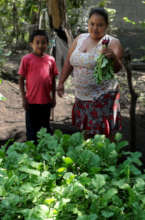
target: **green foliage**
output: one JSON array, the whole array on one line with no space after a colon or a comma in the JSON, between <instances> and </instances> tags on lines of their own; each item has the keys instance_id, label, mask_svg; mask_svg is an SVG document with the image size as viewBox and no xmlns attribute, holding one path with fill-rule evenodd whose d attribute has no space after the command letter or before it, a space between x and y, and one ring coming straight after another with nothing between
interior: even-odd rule
<instances>
[{"instance_id":1,"label":"green foliage","mask_svg":"<svg viewBox=\"0 0 145 220\"><path fill-rule=\"evenodd\" d=\"M114 73L113 64L112 60L107 59L104 54L102 54L97 58L96 63L96 65L94 71L94 75L93 73L96 83L97 84L99 84L103 82L101 81L113 79L114 77Z\"/></svg>"},{"instance_id":2,"label":"green foliage","mask_svg":"<svg viewBox=\"0 0 145 220\"><path fill-rule=\"evenodd\" d=\"M145 20L143 21L136 22L132 20L127 17L123 17L123 19L124 21L133 25L137 25L136 26L138 25L143 28L145 28ZM141 1L141 3L145 4L145 1Z\"/></svg>"},{"instance_id":3,"label":"green foliage","mask_svg":"<svg viewBox=\"0 0 145 220\"><path fill-rule=\"evenodd\" d=\"M47 11L47 0L35 1L37 0L19 0L15 1L7 0L0 0L0 10L1 16L0 25L0 29L3 34L0 36L0 40L4 41L5 39L8 46L11 45L15 51L15 48L20 46L25 47L28 40L28 33L32 31L35 28L39 26L39 21L44 11ZM88 12L90 8L90 3L86 0L66 0L66 11L67 19L67 25L69 25L72 31L74 38L79 33L87 30L87 26ZM109 0L102 0L91 6L92 7L97 7L95 6L104 7L109 4ZM111 21L114 16L114 10L107 8L111 19ZM48 23L48 21L44 21L46 30L50 30Z\"/></svg>"},{"instance_id":4,"label":"green foliage","mask_svg":"<svg viewBox=\"0 0 145 220\"><path fill-rule=\"evenodd\" d=\"M83 27L82 26L84 27L83 20L83 15L84 17L83 13L86 2L86 0L77 0L79 1L73 0L66 0L66 11L68 22L68 24L71 28L73 36L77 35L79 30Z\"/></svg>"},{"instance_id":5,"label":"green foliage","mask_svg":"<svg viewBox=\"0 0 145 220\"><path fill-rule=\"evenodd\" d=\"M100 0L98 4L98 7L103 7L103 8L109 3L111 2L108 0Z\"/></svg>"},{"instance_id":6,"label":"green foliage","mask_svg":"<svg viewBox=\"0 0 145 220\"><path fill-rule=\"evenodd\" d=\"M7 58L11 55L11 51L9 50L6 51L6 41L2 40L0 40L0 58L1 56L0 63L0 68L2 68L4 64L7 60Z\"/></svg>"},{"instance_id":7,"label":"green foliage","mask_svg":"<svg viewBox=\"0 0 145 220\"><path fill-rule=\"evenodd\" d=\"M6 99L0 92L0 101L5 101ZM1 86L2 81L0 78L0 84Z\"/></svg>"},{"instance_id":8,"label":"green foliage","mask_svg":"<svg viewBox=\"0 0 145 220\"><path fill-rule=\"evenodd\" d=\"M70 7L75 8L80 8L83 4L85 1L86 0L66 0L66 4Z\"/></svg>"},{"instance_id":9,"label":"green foliage","mask_svg":"<svg viewBox=\"0 0 145 220\"><path fill-rule=\"evenodd\" d=\"M143 21L136 22L132 20L127 17L123 17L123 20L128 23L135 25L139 25L144 28L145 28L145 20ZM140 1L144 4L145 4L145 1Z\"/></svg>"},{"instance_id":10,"label":"green foliage","mask_svg":"<svg viewBox=\"0 0 145 220\"><path fill-rule=\"evenodd\" d=\"M123 17L123 19L124 21L132 24L136 24L136 22L131 20L127 17Z\"/></svg>"},{"instance_id":11,"label":"green foliage","mask_svg":"<svg viewBox=\"0 0 145 220\"><path fill-rule=\"evenodd\" d=\"M127 17L123 17L124 22L128 23L135 26L135 27L139 27L143 29L144 31L145 27L145 20L140 21L136 22L134 20L130 19ZM143 56L137 59L132 60L134 61L145 62L145 56ZM145 50L144 44L141 48L140 46L140 49ZM141 3L145 4L145 1L141 1Z\"/></svg>"},{"instance_id":12,"label":"green foliage","mask_svg":"<svg viewBox=\"0 0 145 220\"><path fill-rule=\"evenodd\" d=\"M38 135L38 144L36 147L33 142L17 143L13 143L6 152L5 145L0 150L0 218L3 220L9 219L14 220L18 219L35 220L45 220L49 219L58 220L94 220L99 219L104 220L108 219L115 220L117 219L128 220L132 219L137 220L141 220L145 219L145 176L140 170L141 163L139 159L140 153L123 152L122 148L129 144L125 141L120 141L121 136L117 134L115 143L111 143L104 135L97 135L92 139L84 140L82 133L76 133L72 135L67 135L56 129L54 136L46 133L45 129L41 129ZM120 158L125 155L126 159L120 163Z\"/></svg>"},{"instance_id":13,"label":"green foliage","mask_svg":"<svg viewBox=\"0 0 145 220\"><path fill-rule=\"evenodd\" d=\"M0 101L5 101L6 99L0 92Z\"/></svg>"},{"instance_id":14,"label":"green foliage","mask_svg":"<svg viewBox=\"0 0 145 220\"><path fill-rule=\"evenodd\" d=\"M102 7L106 9L108 11L110 23L110 30L108 31L113 31L117 29L112 24L112 20L113 22L116 12L116 10L108 7L111 1L107 0L103 0L97 1L97 3L94 1L90 1L92 2L85 0L80 1L70 0L72 1L68 0L66 2L66 12L68 20L68 24L70 25L73 35L73 36L77 36L79 33L86 32L88 27L88 14L90 10L90 8L97 7Z\"/></svg>"},{"instance_id":15,"label":"green foliage","mask_svg":"<svg viewBox=\"0 0 145 220\"><path fill-rule=\"evenodd\" d=\"M30 0L19 0L15 1L7 0L1 0L0 3L0 9L1 17L0 24L0 28L3 34L0 36L0 40L2 40L6 39L7 45L12 44L16 44L19 42L23 43L27 40L28 40L27 32L29 32L29 27L33 28L32 27L32 24L37 25L38 25L39 17L40 10L44 7L46 8L46 0L42 0L40 6L40 1Z\"/></svg>"}]
</instances>

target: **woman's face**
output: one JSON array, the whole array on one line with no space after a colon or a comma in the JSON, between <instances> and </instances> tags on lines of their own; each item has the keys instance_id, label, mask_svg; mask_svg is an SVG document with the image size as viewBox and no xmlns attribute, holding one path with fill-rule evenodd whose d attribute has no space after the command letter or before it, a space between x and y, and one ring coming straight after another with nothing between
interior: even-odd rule
<instances>
[{"instance_id":1,"label":"woman's face","mask_svg":"<svg viewBox=\"0 0 145 220\"><path fill-rule=\"evenodd\" d=\"M97 40L101 39L104 36L108 25L105 20L104 17L98 14L94 14L89 18L88 25L88 32L89 32L92 39Z\"/></svg>"}]
</instances>

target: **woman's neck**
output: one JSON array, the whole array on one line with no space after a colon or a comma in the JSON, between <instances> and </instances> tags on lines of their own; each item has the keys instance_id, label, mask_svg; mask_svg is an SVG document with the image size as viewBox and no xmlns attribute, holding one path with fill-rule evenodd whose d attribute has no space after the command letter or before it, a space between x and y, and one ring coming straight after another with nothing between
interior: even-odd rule
<instances>
[{"instance_id":1,"label":"woman's neck","mask_svg":"<svg viewBox=\"0 0 145 220\"><path fill-rule=\"evenodd\" d=\"M91 41L95 43L97 43L107 34L104 34L104 35L98 38L92 38L90 34L89 36Z\"/></svg>"}]
</instances>

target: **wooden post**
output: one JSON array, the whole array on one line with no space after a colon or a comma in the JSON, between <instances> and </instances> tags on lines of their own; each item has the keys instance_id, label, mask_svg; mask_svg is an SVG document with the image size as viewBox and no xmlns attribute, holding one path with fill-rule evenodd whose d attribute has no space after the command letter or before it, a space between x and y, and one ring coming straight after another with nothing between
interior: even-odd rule
<instances>
[{"instance_id":1,"label":"wooden post","mask_svg":"<svg viewBox=\"0 0 145 220\"><path fill-rule=\"evenodd\" d=\"M129 50L128 47L125 51L124 56L124 66L126 70L127 74L127 79L129 90L131 96L130 109L129 111L130 115L130 132L129 130L130 135L129 142L130 146L130 150L132 151L136 151L136 104L138 96L138 95L135 91L133 87L132 81L132 77L131 60L131 55Z\"/></svg>"}]
</instances>

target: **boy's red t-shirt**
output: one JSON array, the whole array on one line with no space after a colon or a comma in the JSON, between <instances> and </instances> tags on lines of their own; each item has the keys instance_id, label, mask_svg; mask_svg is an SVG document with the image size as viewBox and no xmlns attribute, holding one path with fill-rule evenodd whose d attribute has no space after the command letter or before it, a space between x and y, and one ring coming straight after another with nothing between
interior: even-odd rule
<instances>
[{"instance_id":1,"label":"boy's red t-shirt","mask_svg":"<svg viewBox=\"0 0 145 220\"><path fill-rule=\"evenodd\" d=\"M51 102L52 83L53 77L55 77L58 73L55 60L52 56L47 55L47 54L42 57L37 56L32 53L26 55L22 58L18 73L23 76L26 80L26 97L29 104L47 104Z\"/></svg>"}]
</instances>

